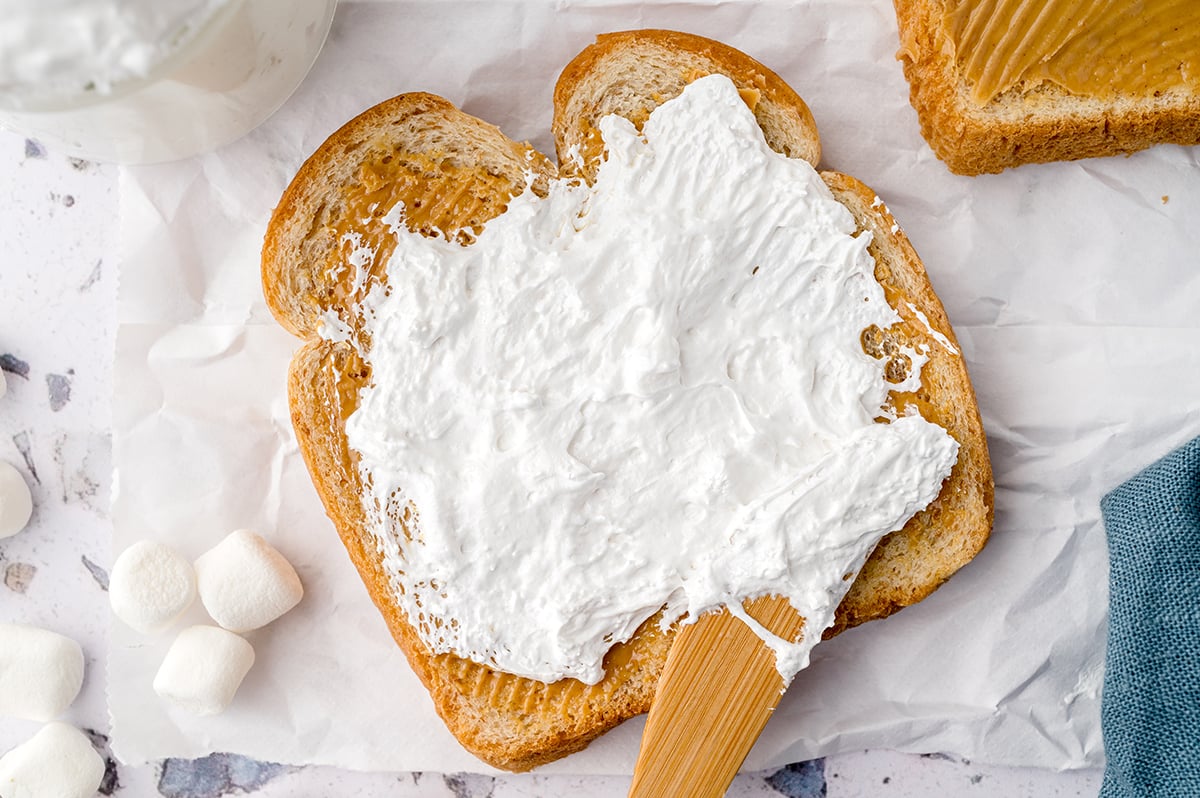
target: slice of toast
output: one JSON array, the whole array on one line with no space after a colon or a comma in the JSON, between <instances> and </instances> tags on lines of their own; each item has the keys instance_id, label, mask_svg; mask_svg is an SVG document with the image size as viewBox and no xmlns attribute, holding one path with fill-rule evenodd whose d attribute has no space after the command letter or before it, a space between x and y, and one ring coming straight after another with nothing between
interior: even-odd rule
<instances>
[{"instance_id":1,"label":"slice of toast","mask_svg":"<svg viewBox=\"0 0 1200 798\"><path fill-rule=\"evenodd\" d=\"M1192 2L1098 3L1056 0L1036 5L1043 13L1022 18L1019 0L895 0L900 43L898 57L910 86L910 101L917 112L923 136L952 172L964 175L994 173L1023 164L1131 153L1161 143L1200 144L1200 4ZM1081 61L1059 67L1049 59L1056 56ZM1062 76L1089 75L1089 81L1073 83ZM962 22L973 9L979 15L969 28ZM1156 24L1164 27L1159 36L1146 36ZM1009 7L1019 13L1011 20L1006 13Z\"/></svg>"},{"instance_id":2,"label":"slice of toast","mask_svg":"<svg viewBox=\"0 0 1200 798\"><path fill-rule=\"evenodd\" d=\"M362 507L363 486L344 427L371 375L353 343L364 343L349 308L383 275L393 238L381 216L404 200L408 229L427 235L452 235L466 246L533 174L532 190L561 172L548 159L430 94L409 94L381 103L343 126L304 164L278 204L262 249L264 293L280 324L306 341L293 358L288 393L296 435L317 490L371 596L449 728L467 749L494 766L519 772L569 754L627 718L647 710L674 632L659 630L658 615L645 622L631 640L612 649L605 659L605 678L592 687L568 678L550 685L505 674L449 654L432 655L394 601ZM904 321L886 330L864 330L863 343L868 354L900 363L900 346L923 346L930 349L919 392L891 396L898 410L913 406L959 440L959 459L936 501L880 544L844 600L830 634L889 613L925 597L980 550L991 531L992 483L985 439L970 383L946 316L911 246L873 192L851 177L825 172L829 187L872 235L877 278ZM743 92L773 148L816 163L820 143L808 107L778 76L740 52L708 39L666 31L636 31L603 36L565 68L556 88L554 129L563 172L591 177L602 153L595 126L603 114L619 113L640 124L656 106L678 94L688 82L707 73L725 73ZM366 243L375 257L346 266L349 250ZM316 337L322 324L348 331L338 343Z\"/></svg>"}]
</instances>

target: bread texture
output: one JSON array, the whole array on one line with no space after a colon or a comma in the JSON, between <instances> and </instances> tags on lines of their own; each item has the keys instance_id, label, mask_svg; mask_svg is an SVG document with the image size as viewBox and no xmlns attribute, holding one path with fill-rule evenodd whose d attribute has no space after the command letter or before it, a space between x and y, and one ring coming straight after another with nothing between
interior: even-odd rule
<instances>
[{"instance_id":1,"label":"bread texture","mask_svg":"<svg viewBox=\"0 0 1200 798\"><path fill-rule=\"evenodd\" d=\"M1153 90L1114 86L1102 93L1074 93L1053 81L1040 78L1023 79L985 102L976 97L947 22L948 0L894 0L900 43L898 56L910 86L910 100L918 115L922 134L938 157L957 175L993 173L1024 164L1126 154L1164 143L1188 145L1200 144L1200 90L1185 85ZM1178 19L1180 25L1200 26L1195 4L1191 5L1191 20ZM1095 69L1118 73L1123 65L1098 63ZM1115 4L1113 13L1132 15L1142 12Z\"/></svg>"},{"instance_id":2,"label":"bread texture","mask_svg":"<svg viewBox=\"0 0 1200 798\"><path fill-rule=\"evenodd\" d=\"M709 73L726 74L741 89L774 149L816 164L820 153L816 124L800 97L774 73L739 51L711 40L675 32L646 30L603 35L565 68L554 91L554 130L561 166L431 94L406 94L369 109L334 133L300 169L273 214L264 242L262 270L265 296L279 323L306 341L293 357L288 386L293 426L314 484L367 589L450 730L469 751L496 767L521 772L578 750L625 719L647 711L674 632L659 630L659 615L645 622L630 641L615 646L605 658L605 678L592 687L571 679L549 684L504 674L450 654L432 655L396 604L367 524L362 481L344 427L371 375L353 343L362 332L351 329L349 342L318 339L317 328L334 320L353 326L350 308L383 274L390 252L386 225L370 223L404 200L410 231L456 237L464 246L525 187L562 174L592 178L603 152L595 127L603 114L618 113L640 125L656 106L680 93L688 82ZM826 183L872 236L877 277L903 321L886 330L863 331L864 350L903 371L902 345L929 348L919 392L890 397L899 411L914 406L960 442L959 459L938 498L904 527L881 542L850 590L828 635L891 613L928 595L983 547L992 526L992 482L986 442L970 382L947 318L911 245L872 190L846 175L824 172ZM344 268L346 241L370 242L375 258L356 269Z\"/></svg>"}]
</instances>

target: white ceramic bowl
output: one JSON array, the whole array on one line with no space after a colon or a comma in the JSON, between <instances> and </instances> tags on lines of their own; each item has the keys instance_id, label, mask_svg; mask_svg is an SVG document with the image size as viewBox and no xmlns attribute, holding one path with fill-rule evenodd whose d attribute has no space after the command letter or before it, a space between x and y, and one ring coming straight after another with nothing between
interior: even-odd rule
<instances>
[{"instance_id":1,"label":"white ceramic bowl","mask_svg":"<svg viewBox=\"0 0 1200 798\"><path fill-rule=\"evenodd\" d=\"M161 62L147 77L115 84L110 92L84 91L65 97L61 94L24 100L19 107L0 107L0 125L66 154L89 159L130 164L169 161L204 153L237 139L262 123L292 94L308 72L325 42L337 0L230 0L187 43Z\"/></svg>"}]
</instances>

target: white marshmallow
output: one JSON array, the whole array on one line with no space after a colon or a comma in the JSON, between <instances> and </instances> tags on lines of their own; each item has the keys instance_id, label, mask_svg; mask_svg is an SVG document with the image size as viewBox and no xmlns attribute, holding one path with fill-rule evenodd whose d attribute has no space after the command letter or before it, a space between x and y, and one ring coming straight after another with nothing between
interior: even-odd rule
<instances>
[{"instance_id":1,"label":"white marshmallow","mask_svg":"<svg viewBox=\"0 0 1200 798\"><path fill-rule=\"evenodd\" d=\"M286 558L257 534L249 530L238 530L226 537L223 541L196 560L195 565L199 595L204 606L214 620L224 628L237 632L244 632L259 628L276 619L298 604L303 595L303 588L297 574Z\"/></svg>"},{"instance_id":2,"label":"white marshmallow","mask_svg":"<svg viewBox=\"0 0 1200 798\"><path fill-rule=\"evenodd\" d=\"M7 394L7 382L3 370L0 370L0 398Z\"/></svg>"},{"instance_id":3,"label":"white marshmallow","mask_svg":"<svg viewBox=\"0 0 1200 798\"><path fill-rule=\"evenodd\" d=\"M32 497L28 486L16 468L6 462L0 461L0 539L10 537L21 531L28 523L32 514Z\"/></svg>"},{"instance_id":4,"label":"white marshmallow","mask_svg":"<svg viewBox=\"0 0 1200 798\"><path fill-rule=\"evenodd\" d=\"M67 724L55 722L46 725L28 741L12 749L0 759L0 795L4 798L92 798L97 792L105 773L105 762L82 732Z\"/></svg>"},{"instance_id":5,"label":"white marshmallow","mask_svg":"<svg viewBox=\"0 0 1200 798\"><path fill-rule=\"evenodd\" d=\"M215 715L225 710L254 662L255 654L251 644L236 634L214 626L200 625L184 629L172 644L154 679L153 688L158 695L169 700L195 715Z\"/></svg>"},{"instance_id":6,"label":"white marshmallow","mask_svg":"<svg viewBox=\"0 0 1200 798\"><path fill-rule=\"evenodd\" d=\"M50 631L26 625L0 624L0 714L46 722L57 716L71 704L81 688L84 672L84 656L79 644L71 639Z\"/></svg>"},{"instance_id":7,"label":"white marshmallow","mask_svg":"<svg viewBox=\"0 0 1200 798\"><path fill-rule=\"evenodd\" d=\"M125 549L115 562L110 573L109 596L111 607L119 619L141 634L152 634L168 628L191 606L196 594L195 572L190 562L170 547L153 541L140 541Z\"/></svg>"}]
</instances>

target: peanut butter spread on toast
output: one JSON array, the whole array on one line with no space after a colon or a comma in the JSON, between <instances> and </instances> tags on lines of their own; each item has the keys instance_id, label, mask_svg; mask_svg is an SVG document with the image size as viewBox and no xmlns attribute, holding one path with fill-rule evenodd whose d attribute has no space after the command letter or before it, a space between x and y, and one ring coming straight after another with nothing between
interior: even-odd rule
<instances>
[{"instance_id":1,"label":"peanut butter spread on toast","mask_svg":"<svg viewBox=\"0 0 1200 798\"><path fill-rule=\"evenodd\" d=\"M970 98L981 106L1019 84L1053 83L1076 95L1106 100L1118 95L1157 95L1174 89L1200 89L1200 4L1194 0L945 0L946 27L955 48L958 68L971 86Z\"/></svg>"}]
</instances>

